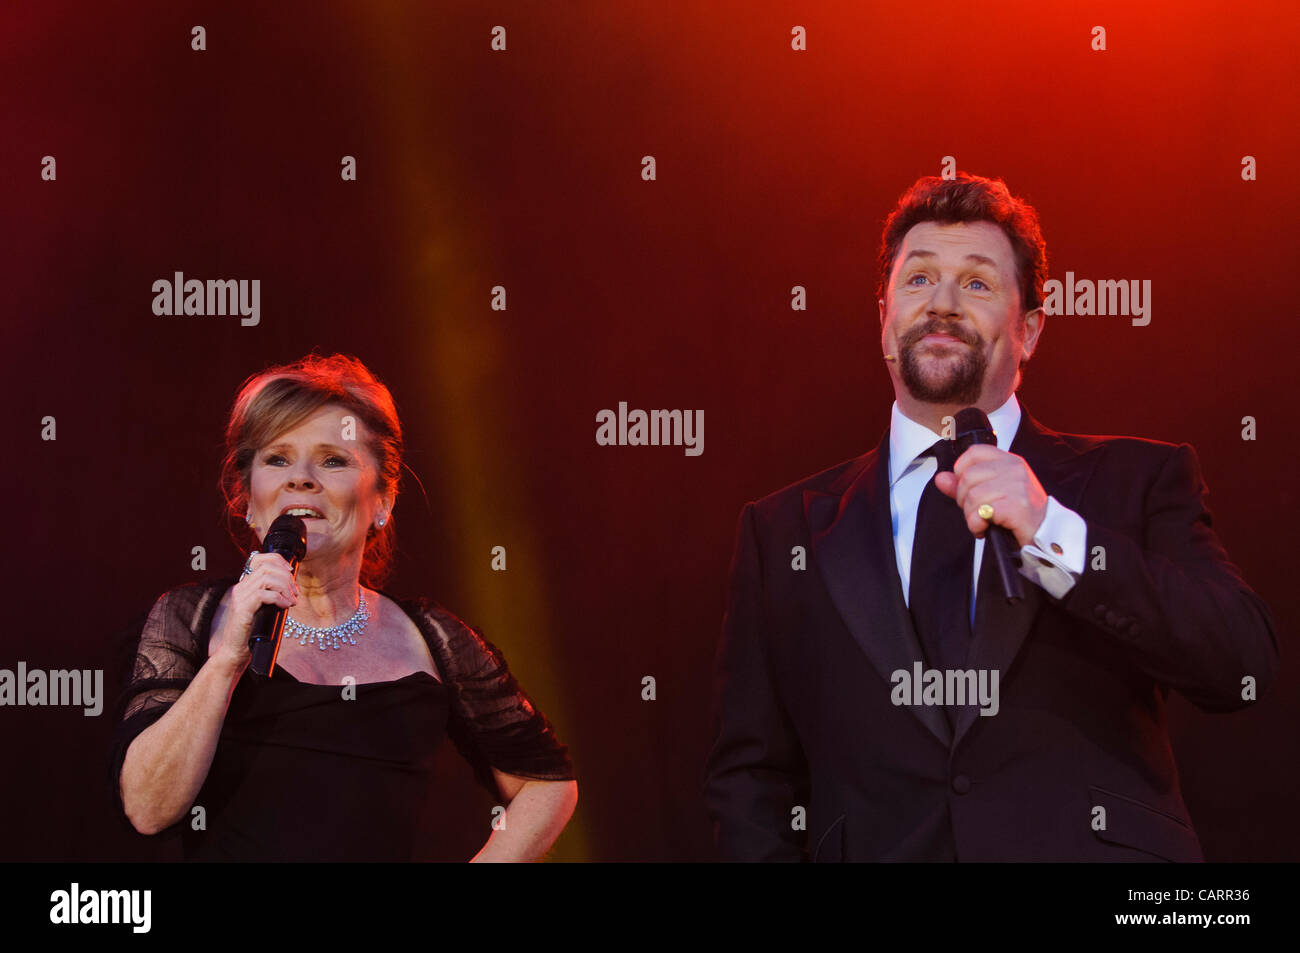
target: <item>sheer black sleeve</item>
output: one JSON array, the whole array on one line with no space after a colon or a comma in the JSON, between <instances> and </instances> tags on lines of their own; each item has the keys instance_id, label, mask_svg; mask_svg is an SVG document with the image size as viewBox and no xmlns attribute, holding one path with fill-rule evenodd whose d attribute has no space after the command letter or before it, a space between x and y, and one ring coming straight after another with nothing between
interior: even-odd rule
<instances>
[{"instance_id":1,"label":"sheer black sleeve","mask_svg":"<svg viewBox=\"0 0 1300 953\"><path fill-rule=\"evenodd\" d=\"M165 714L188 686L205 660L207 649L207 629L222 589L204 584L191 584L168 591L157 599L145 622L137 643L130 671L116 707L110 755L110 786L119 816L124 816L120 790L120 774L127 749L136 737Z\"/></svg>"},{"instance_id":2,"label":"sheer black sleeve","mask_svg":"<svg viewBox=\"0 0 1300 953\"><path fill-rule=\"evenodd\" d=\"M414 604L450 698L448 733L457 749L473 768L477 781L495 796L499 793L490 769L529 779L552 781L576 779L566 746L560 743L548 719L534 704L512 676L501 652L479 632L430 599Z\"/></svg>"}]
</instances>

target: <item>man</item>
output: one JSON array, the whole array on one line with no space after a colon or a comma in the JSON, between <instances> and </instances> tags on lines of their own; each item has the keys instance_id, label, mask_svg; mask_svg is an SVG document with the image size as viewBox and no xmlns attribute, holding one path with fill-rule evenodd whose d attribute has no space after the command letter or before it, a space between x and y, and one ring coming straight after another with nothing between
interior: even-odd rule
<instances>
[{"instance_id":1,"label":"man","mask_svg":"<svg viewBox=\"0 0 1300 953\"><path fill-rule=\"evenodd\" d=\"M1207 712L1243 709L1274 680L1279 660L1271 616L1231 563L1212 530L1196 455L1191 445L1053 433L1020 406L1014 393L1042 335L1046 254L1035 211L997 181L961 174L954 180L924 177L906 193L887 221L881 246L881 343L896 395L889 428L874 450L749 504L741 512L719 659L714 742L704 791L721 855L730 860L962 861L1204 860L1182 797L1166 729L1165 702L1170 687ZM987 414L997 445L971 445L955 461L952 418L971 405ZM986 535L991 525L1005 528L1024 598L1008 601Z\"/></svg>"}]
</instances>

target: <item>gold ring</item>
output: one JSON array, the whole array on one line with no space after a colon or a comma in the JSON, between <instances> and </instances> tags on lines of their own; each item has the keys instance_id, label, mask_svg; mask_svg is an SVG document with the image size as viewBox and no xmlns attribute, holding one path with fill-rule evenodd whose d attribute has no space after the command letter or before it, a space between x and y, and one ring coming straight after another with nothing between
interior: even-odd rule
<instances>
[{"instance_id":1,"label":"gold ring","mask_svg":"<svg viewBox=\"0 0 1300 953\"><path fill-rule=\"evenodd\" d=\"M986 521L992 521L995 514L994 506L986 503L979 506L977 512L980 518Z\"/></svg>"}]
</instances>

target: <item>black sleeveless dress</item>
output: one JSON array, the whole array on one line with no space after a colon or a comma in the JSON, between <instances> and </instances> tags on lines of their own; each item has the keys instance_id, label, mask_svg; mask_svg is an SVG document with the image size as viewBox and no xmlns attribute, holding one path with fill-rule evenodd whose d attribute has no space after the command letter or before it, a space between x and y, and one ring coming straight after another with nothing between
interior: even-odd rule
<instances>
[{"instance_id":1,"label":"black sleeveless dress","mask_svg":"<svg viewBox=\"0 0 1300 953\"><path fill-rule=\"evenodd\" d=\"M413 620L425 638L442 681L422 672L392 681L343 686L302 683L278 667L270 679L247 670L236 685L209 772L190 812L177 822L186 860L249 861L396 861L416 859L417 828L434 795L433 758L444 735L450 737L486 789L496 793L491 769L538 780L573 780L573 766L548 721L513 679L499 650L474 629L431 600L403 601L389 595ZM150 614L136 650L132 673L119 704L111 756L111 780L118 811L122 812L119 783L122 764L131 741L170 709L206 659L212 616L233 579L183 586L162 594Z\"/></svg>"}]
</instances>

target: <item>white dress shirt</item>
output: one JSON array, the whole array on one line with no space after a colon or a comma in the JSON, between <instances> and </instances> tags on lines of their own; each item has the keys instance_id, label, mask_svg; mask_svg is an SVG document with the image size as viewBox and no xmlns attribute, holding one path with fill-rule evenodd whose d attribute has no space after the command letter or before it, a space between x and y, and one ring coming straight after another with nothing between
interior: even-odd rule
<instances>
[{"instance_id":1,"label":"white dress shirt","mask_svg":"<svg viewBox=\"0 0 1300 953\"><path fill-rule=\"evenodd\" d=\"M923 492L937 470L938 462L932 455L918 459L941 435L905 416L895 400L892 408L890 435L890 502L896 559L905 600L910 605L910 572L918 506ZM1063 598L1083 572L1086 542L1086 524L1082 517L1049 496L1045 517L1031 544L1022 548L1020 573L1058 599ZM999 450L1008 451L1020 424L1022 411L1013 392L1006 402L988 416ZM985 540L975 539L970 614L973 625L975 598Z\"/></svg>"}]
</instances>

